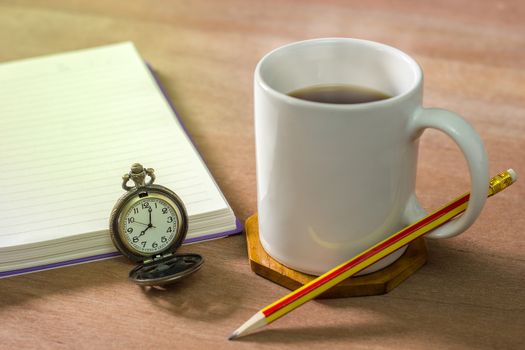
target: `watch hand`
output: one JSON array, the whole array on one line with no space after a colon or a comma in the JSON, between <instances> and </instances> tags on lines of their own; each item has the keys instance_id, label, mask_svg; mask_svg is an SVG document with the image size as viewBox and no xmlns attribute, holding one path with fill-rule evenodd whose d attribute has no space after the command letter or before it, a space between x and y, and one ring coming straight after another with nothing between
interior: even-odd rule
<instances>
[{"instance_id":1,"label":"watch hand","mask_svg":"<svg viewBox=\"0 0 525 350\"><path fill-rule=\"evenodd\" d=\"M133 221L133 223L137 223L142 225L154 228L156 227L153 225L140 222L136 221Z\"/></svg>"},{"instance_id":2,"label":"watch hand","mask_svg":"<svg viewBox=\"0 0 525 350\"><path fill-rule=\"evenodd\" d=\"M145 234L145 233L150 227L149 225L147 228L142 231L141 232L139 236L137 237L140 237Z\"/></svg>"},{"instance_id":3,"label":"watch hand","mask_svg":"<svg viewBox=\"0 0 525 350\"><path fill-rule=\"evenodd\" d=\"M151 206L148 210L149 212L149 225L151 228L152 224L152 209Z\"/></svg>"},{"instance_id":4,"label":"watch hand","mask_svg":"<svg viewBox=\"0 0 525 350\"><path fill-rule=\"evenodd\" d=\"M142 231L141 232L138 237L140 237L145 234L146 231L150 228L156 228L156 227L150 224L151 225L147 225L147 227Z\"/></svg>"},{"instance_id":5,"label":"watch hand","mask_svg":"<svg viewBox=\"0 0 525 350\"><path fill-rule=\"evenodd\" d=\"M149 226L149 224L144 223L136 221L133 221L133 223L137 223L142 225Z\"/></svg>"}]
</instances>

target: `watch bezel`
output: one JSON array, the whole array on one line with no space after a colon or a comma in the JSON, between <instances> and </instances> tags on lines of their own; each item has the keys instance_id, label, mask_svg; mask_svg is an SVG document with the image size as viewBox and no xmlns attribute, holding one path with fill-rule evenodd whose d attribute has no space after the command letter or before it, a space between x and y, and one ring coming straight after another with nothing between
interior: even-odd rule
<instances>
[{"instance_id":1,"label":"watch bezel","mask_svg":"<svg viewBox=\"0 0 525 350\"><path fill-rule=\"evenodd\" d=\"M124 194L117 202L113 208L110 217L110 235L113 242L117 249L125 256L134 262L142 262L153 259L156 257L160 258L167 253L172 254L180 247L186 236L188 228L188 219L186 210L182 201L175 192L163 186L151 184L136 188ZM162 250L152 253L140 252L127 243L125 239L125 232L123 232L123 224L122 220L128 209L135 203L147 197L158 198L164 200L174 208L177 218L179 224L176 229L175 238L172 243L167 246Z\"/></svg>"}]
</instances>

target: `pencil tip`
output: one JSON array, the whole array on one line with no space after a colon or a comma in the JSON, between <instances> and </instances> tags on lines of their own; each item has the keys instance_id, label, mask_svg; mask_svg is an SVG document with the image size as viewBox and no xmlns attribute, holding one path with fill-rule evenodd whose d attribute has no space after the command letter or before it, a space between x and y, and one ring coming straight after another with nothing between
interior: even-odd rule
<instances>
[{"instance_id":1,"label":"pencil tip","mask_svg":"<svg viewBox=\"0 0 525 350\"><path fill-rule=\"evenodd\" d=\"M260 311L255 314L247 321L232 333L228 339L229 340L234 340L238 338L248 334L261 327L267 324L264 314Z\"/></svg>"}]
</instances>

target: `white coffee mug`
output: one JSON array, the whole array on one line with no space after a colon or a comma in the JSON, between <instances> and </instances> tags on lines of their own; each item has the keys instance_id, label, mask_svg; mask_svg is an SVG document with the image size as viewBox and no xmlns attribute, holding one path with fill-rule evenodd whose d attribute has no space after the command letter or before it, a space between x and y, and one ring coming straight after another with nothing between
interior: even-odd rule
<instances>
[{"instance_id":1,"label":"white coffee mug","mask_svg":"<svg viewBox=\"0 0 525 350\"><path fill-rule=\"evenodd\" d=\"M415 195L415 183L419 137L425 128L438 129L450 136L464 153L470 173L471 193L468 209L462 216L427 235L432 238L452 237L467 229L479 215L485 202L489 178L487 157L480 137L466 121L453 112L441 109L426 109L422 107L423 78L421 68L410 56L395 48L371 41L343 38L325 38L293 43L276 49L262 58L255 69L255 128L259 230L261 243L270 256L290 268L310 274L321 274L356 255L407 225L426 215ZM379 101L357 104L333 104L308 101L286 95L291 91L320 84L350 84L378 90L394 97ZM404 253L402 248L362 272L373 272L390 264Z\"/></svg>"}]
</instances>

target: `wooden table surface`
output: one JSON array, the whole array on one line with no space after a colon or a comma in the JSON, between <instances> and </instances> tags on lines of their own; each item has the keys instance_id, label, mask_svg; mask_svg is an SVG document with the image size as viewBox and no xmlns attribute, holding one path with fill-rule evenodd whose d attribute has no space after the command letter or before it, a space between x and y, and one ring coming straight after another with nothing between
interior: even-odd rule
<instances>
[{"instance_id":1,"label":"wooden table surface","mask_svg":"<svg viewBox=\"0 0 525 350\"><path fill-rule=\"evenodd\" d=\"M489 156L491 175L511 166L525 177L525 2L517 1L290 1L81 1L1 1L0 6L0 62L129 40L135 43L143 57L157 69L194 140L238 217L243 220L256 211L256 185L253 125L252 72L261 55L283 44L307 38L335 36L364 38L390 44L411 54L422 66L426 76L424 105L451 109L463 115L481 134ZM479 220L465 234L449 240L429 241L429 262L389 295L311 302L257 334L232 343L225 339L233 330L260 308L288 293L284 289L251 273L243 235L182 248L203 254L208 261L200 273L164 291L140 289L124 278L133 265L121 258L0 280L0 348L140 349L269 348L273 347L352 349L379 348L522 349L525 345L525 187L519 182L510 189L489 200ZM417 191L427 208L434 208L469 188L465 162L454 143L438 132L427 132L422 136Z\"/></svg>"}]
</instances>

